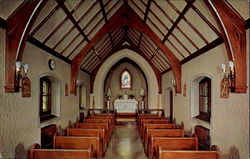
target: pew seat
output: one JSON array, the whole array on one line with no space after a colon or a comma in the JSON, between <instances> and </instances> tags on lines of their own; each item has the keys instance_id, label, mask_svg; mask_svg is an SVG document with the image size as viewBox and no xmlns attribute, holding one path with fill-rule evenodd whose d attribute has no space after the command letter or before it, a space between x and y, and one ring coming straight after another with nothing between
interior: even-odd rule
<instances>
[{"instance_id":1,"label":"pew seat","mask_svg":"<svg viewBox=\"0 0 250 159\"><path fill-rule=\"evenodd\" d=\"M192 137L154 137L150 138L149 145L148 155L149 159L155 159L156 155L157 147L159 147L159 146L164 150L198 150L198 140L196 136Z\"/></svg>"},{"instance_id":2,"label":"pew seat","mask_svg":"<svg viewBox=\"0 0 250 159\"><path fill-rule=\"evenodd\" d=\"M70 136L54 136L53 147L55 149L88 149L90 145L93 145L93 151L94 157L101 158L103 154L102 149L102 145L99 137L88 137Z\"/></svg>"},{"instance_id":3,"label":"pew seat","mask_svg":"<svg viewBox=\"0 0 250 159\"><path fill-rule=\"evenodd\" d=\"M91 145L86 149L76 150L78 149L40 149L40 145L38 144L33 144L29 150L28 154L28 158L31 159L63 159L92 159L94 158L93 149L93 145Z\"/></svg>"},{"instance_id":4,"label":"pew seat","mask_svg":"<svg viewBox=\"0 0 250 159\"><path fill-rule=\"evenodd\" d=\"M199 151L181 150L162 150L162 148L160 147L158 148L157 159L221 159L220 152L217 146L212 146L211 150L207 151Z\"/></svg>"}]
</instances>

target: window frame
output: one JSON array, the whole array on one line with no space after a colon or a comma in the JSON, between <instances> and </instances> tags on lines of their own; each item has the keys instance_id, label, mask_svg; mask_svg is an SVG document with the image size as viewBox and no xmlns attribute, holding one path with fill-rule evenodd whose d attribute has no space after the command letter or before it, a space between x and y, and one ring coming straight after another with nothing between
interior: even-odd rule
<instances>
[{"instance_id":1,"label":"window frame","mask_svg":"<svg viewBox=\"0 0 250 159\"><path fill-rule=\"evenodd\" d=\"M131 71L129 71L126 69L125 69L121 72L120 77L120 89L127 89L131 90L133 86L132 87L133 80L132 76L130 72ZM129 75L131 80L130 81L130 86L131 87L127 88L122 87L122 77L124 73L124 72L128 72Z\"/></svg>"},{"instance_id":2,"label":"window frame","mask_svg":"<svg viewBox=\"0 0 250 159\"><path fill-rule=\"evenodd\" d=\"M51 118L54 117L51 113L52 113L51 108L52 108L51 106L52 90L52 82L46 77L41 77L40 80L40 94L39 98L40 96L39 103L39 112L40 120L43 121ZM43 82L46 82L48 85L48 95L45 96L48 96L48 104L47 111L43 111L42 105L43 97L44 96L42 92L43 88Z\"/></svg>"},{"instance_id":3,"label":"window frame","mask_svg":"<svg viewBox=\"0 0 250 159\"><path fill-rule=\"evenodd\" d=\"M203 120L210 123L211 117L211 79L207 77L203 78L199 83L199 115L194 118L197 118L201 120ZM207 112L201 111L204 109L204 105L202 105L202 101L201 98L208 98L208 105ZM208 89L208 91L206 95L201 95L202 84L203 86L206 82L207 83Z\"/></svg>"}]
</instances>

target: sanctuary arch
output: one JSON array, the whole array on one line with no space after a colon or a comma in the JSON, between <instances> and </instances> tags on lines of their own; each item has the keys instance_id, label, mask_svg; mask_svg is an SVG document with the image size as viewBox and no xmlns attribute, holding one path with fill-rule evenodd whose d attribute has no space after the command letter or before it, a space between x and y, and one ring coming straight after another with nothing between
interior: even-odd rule
<instances>
[{"instance_id":1,"label":"sanctuary arch","mask_svg":"<svg viewBox=\"0 0 250 159\"><path fill-rule=\"evenodd\" d=\"M161 102L157 100L161 98L157 97L162 95L160 94L159 93L157 79L152 68L151 67L145 59L137 53L131 50L127 49L123 49L115 53L106 60L100 68L98 72L97 73L94 83L93 95L94 97L94 102L92 100L91 103L96 103L95 104L95 108L99 108L102 107L104 100L104 82L107 75L109 71L112 67L115 64L120 60L124 58L129 58L140 66L145 75L148 82L148 106L149 108L153 108L162 107L158 104Z\"/></svg>"}]
</instances>

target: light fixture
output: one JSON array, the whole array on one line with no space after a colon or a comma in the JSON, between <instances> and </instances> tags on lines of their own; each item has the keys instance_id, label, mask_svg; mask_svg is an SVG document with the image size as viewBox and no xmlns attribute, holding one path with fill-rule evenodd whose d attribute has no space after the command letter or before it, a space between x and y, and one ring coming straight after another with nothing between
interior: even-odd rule
<instances>
[{"instance_id":1,"label":"light fixture","mask_svg":"<svg viewBox=\"0 0 250 159\"><path fill-rule=\"evenodd\" d=\"M19 61L17 61L16 64L16 76L15 77L17 82L19 82L22 78L27 76L29 65L28 64L24 64L22 68L22 63Z\"/></svg>"},{"instance_id":2,"label":"light fixture","mask_svg":"<svg viewBox=\"0 0 250 159\"><path fill-rule=\"evenodd\" d=\"M227 68L226 64L221 64L221 68L223 73L224 73L224 78L228 79L229 81L229 87L232 93L233 91L234 93L235 87L235 76L234 65L233 61L229 61L228 64L228 69L230 70L227 70Z\"/></svg>"},{"instance_id":3,"label":"light fixture","mask_svg":"<svg viewBox=\"0 0 250 159\"><path fill-rule=\"evenodd\" d=\"M173 79L171 82L172 86L175 87L176 87L176 80Z\"/></svg>"}]
</instances>

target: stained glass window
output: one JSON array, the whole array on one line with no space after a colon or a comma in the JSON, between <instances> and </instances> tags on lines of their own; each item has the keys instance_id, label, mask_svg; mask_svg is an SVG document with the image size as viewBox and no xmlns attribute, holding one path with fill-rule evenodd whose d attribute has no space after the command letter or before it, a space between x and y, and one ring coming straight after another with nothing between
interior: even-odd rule
<instances>
[{"instance_id":1,"label":"stained glass window","mask_svg":"<svg viewBox=\"0 0 250 159\"><path fill-rule=\"evenodd\" d=\"M51 114L51 83L49 79L45 77L44 77L40 79L40 117Z\"/></svg>"},{"instance_id":2,"label":"stained glass window","mask_svg":"<svg viewBox=\"0 0 250 159\"><path fill-rule=\"evenodd\" d=\"M130 73L126 70L124 71L123 72L121 76L121 88L124 89L131 89L132 87L131 77Z\"/></svg>"}]
</instances>

